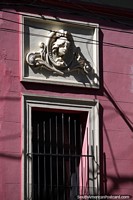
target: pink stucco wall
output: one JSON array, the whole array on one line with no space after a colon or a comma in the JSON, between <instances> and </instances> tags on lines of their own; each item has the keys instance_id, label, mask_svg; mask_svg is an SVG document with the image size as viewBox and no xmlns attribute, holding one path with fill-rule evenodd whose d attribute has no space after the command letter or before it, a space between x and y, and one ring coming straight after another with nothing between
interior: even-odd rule
<instances>
[{"instance_id":1,"label":"pink stucco wall","mask_svg":"<svg viewBox=\"0 0 133 200\"><path fill-rule=\"evenodd\" d=\"M38 84L24 83L20 82L21 60L20 52L21 46L21 36L22 36L20 20L21 16L16 13L9 13L7 9L6 12L0 12L0 93L0 200L19 200L21 195L21 138L22 134L21 117L21 99L22 93L30 93L55 96L94 99L99 99L101 107L100 119L101 149L101 158L104 154L101 165L105 164L103 168L103 174L105 174L103 186L105 192L112 194L126 194L133 195L133 124L133 110L132 106L133 102L133 49L131 49L132 45L133 27L125 26L115 22L109 25L106 20L99 19L95 22L99 23L102 35L100 54L100 73L103 77L103 85L100 90L93 91L93 90L78 88L73 88L62 86L57 86Z\"/></svg>"}]
</instances>

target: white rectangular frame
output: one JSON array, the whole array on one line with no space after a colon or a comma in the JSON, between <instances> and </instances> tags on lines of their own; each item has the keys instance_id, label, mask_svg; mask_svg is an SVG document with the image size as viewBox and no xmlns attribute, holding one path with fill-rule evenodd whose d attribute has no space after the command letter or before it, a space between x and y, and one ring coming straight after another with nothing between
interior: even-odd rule
<instances>
[{"instance_id":1,"label":"white rectangular frame","mask_svg":"<svg viewBox=\"0 0 133 200\"><path fill-rule=\"evenodd\" d=\"M89 112L90 129L89 132L90 133L89 138L89 152L93 153L93 158L91 156L89 159L90 166L89 167L89 171L92 171L92 167L94 169L93 174L94 180L91 179L92 175L92 173L89 174L90 179L89 182L89 187L96 188L91 191L90 189L90 195L100 195L100 154L99 123L99 102L95 100L77 99L66 98L58 97L43 96L33 95L23 94L22 99L22 121L22 153L22 200L25 200L26 188L27 180L25 180L25 174L27 169L25 167L25 144L25 137L31 137L31 122L32 108L40 108L45 109L45 108L62 110L75 111L84 111ZM32 182L30 173L31 169L30 168L30 163L29 165L29 169L28 174L29 172L30 181ZM30 142L29 144L29 153L30 151ZM93 152L92 151L92 146L93 148Z\"/></svg>"},{"instance_id":2,"label":"white rectangular frame","mask_svg":"<svg viewBox=\"0 0 133 200\"><path fill-rule=\"evenodd\" d=\"M95 78L94 82L97 84L91 83L93 84L88 83L84 84L84 83L70 81L68 80L64 81L49 79L47 78L45 79L42 77L31 76L26 74L25 64L24 39L24 19L35 19L39 21L42 20L42 19L40 16L36 15L31 15L25 14L23 13L21 17L21 23L22 25L21 30L23 34L22 35L22 40L21 38L22 43L22 47L21 52L22 52L21 71L21 81L28 82L44 83L60 85L74 86L91 88L98 89L99 89L100 85L99 68L99 24L86 22L73 20L70 20L59 17L58 20L58 22L63 23L68 23L79 26L87 27L94 30L93 38L91 42L93 45L93 55L92 62L93 66L92 67L95 72L97 78ZM43 19L45 19L47 22L47 20L52 21L57 21L57 18L52 17L43 15Z\"/></svg>"}]
</instances>

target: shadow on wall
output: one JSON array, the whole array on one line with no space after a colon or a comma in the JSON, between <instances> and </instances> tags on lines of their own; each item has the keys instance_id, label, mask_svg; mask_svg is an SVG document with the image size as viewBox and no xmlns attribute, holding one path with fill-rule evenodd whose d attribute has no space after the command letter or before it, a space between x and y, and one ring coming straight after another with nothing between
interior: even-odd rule
<instances>
[{"instance_id":1,"label":"shadow on wall","mask_svg":"<svg viewBox=\"0 0 133 200\"><path fill-rule=\"evenodd\" d=\"M122 188L122 184L123 185L131 183L133 184L133 175L129 177L130 176L120 176L118 177L114 175L115 176L111 175L113 176L109 175L107 175L106 166L106 155L104 152L103 156L104 174L104 183L103 181L104 185L103 183L104 186L103 187L104 195L112 195L112 193L119 191L120 188ZM107 183L108 179L111 183L112 181L112 185L108 190L107 187ZM116 172L117 170L116 174L118 172L116 166L116 162L113 157L113 163L115 167ZM132 194L118 194L121 195L129 195L129 196ZM127 188L126 188L125 191L129 189ZM131 188L130 189L131 191Z\"/></svg>"},{"instance_id":2,"label":"shadow on wall","mask_svg":"<svg viewBox=\"0 0 133 200\"><path fill-rule=\"evenodd\" d=\"M104 93L105 95L112 104L121 117L125 122L131 131L133 132L133 123L127 116L120 107L117 103L113 96L112 96L111 92L104 87Z\"/></svg>"},{"instance_id":3,"label":"shadow on wall","mask_svg":"<svg viewBox=\"0 0 133 200\"><path fill-rule=\"evenodd\" d=\"M130 176L121 176L118 171L117 164L119 163L116 163L115 156L108 136L108 132L103 122L103 126L104 130L107 140L111 155L112 159L112 164L115 170L115 176L107 175L106 160L106 155L105 151L103 154L100 155L103 155L103 188L104 194L108 195L116 191L117 190L123 185L131 183L133 184L133 175L129 177ZM110 101L116 110L117 112L121 117L124 121L130 130L133 131L133 123L122 110L119 106L110 92L110 91L105 88L104 87L104 92L109 101ZM107 188L107 183L108 179L111 183L112 181L112 187L108 189Z\"/></svg>"},{"instance_id":4,"label":"shadow on wall","mask_svg":"<svg viewBox=\"0 0 133 200\"><path fill-rule=\"evenodd\" d=\"M21 155L18 153L10 153L4 152L0 152L0 158L5 158L10 159L17 160L21 159Z\"/></svg>"}]
</instances>

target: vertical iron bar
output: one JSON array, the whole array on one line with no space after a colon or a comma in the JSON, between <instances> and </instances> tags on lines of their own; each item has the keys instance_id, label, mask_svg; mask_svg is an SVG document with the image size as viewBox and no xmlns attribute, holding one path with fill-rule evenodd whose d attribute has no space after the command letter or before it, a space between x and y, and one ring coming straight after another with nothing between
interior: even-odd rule
<instances>
[{"instance_id":1,"label":"vertical iron bar","mask_svg":"<svg viewBox=\"0 0 133 200\"><path fill-rule=\"evenodd\" d=\"M83 194L83 162L82 163L83 159L82 150L83 140L82 142L83 138L83 137L82 133L83 134L82 130L82 126L80 123L80 140L81 154L81 164L82 178L82 184L79 186L81 187L82 186L82 188L80 188L80 190L81 192L82 190L82 192L81 196ZM81 182L81 181L80 180L80 182Z\"/></svg>"},{"instance_id":2,"label":"vertical iron bar","mask_svg":"<svg viewBox=\"0 0 133 200\"><path fill-rule=\"evenodd\" d=\"M49 129L50 135L50 188L51 194L50 195L52 200L52 188L53 190L52 184L53 186L52 179L53 174L52 171L52 121L50 117L49 122L49 127L50 131Z\"/></svg>"},{"instance_id":3,"label":"vertical iron bar","mask_svg":"<svg viewBox=\"0 0 133 200\"><path fill-rule=\"evenodd\" d=\"M44 120L43 122L43 141L44 139L43 143L44 155L44 194L43 195L45 198L46 194L46 159L45 155L46 151L45 148L46 141L45 143L46 137L46 125Z\"/></svg>"},{"instance_id":4,"label":"vertical iron bar","mask_svg":"<svg viewBox=\"0 0 133 200\"><path fill-rule=\"evenodd\" d=\"M32 139L32 142L31 140L32 146L31 144L32 152L31 150L32 154L31 157L32 161L31 166L32 164L32 173L31 171L32 175L32 187L31 185L32 189L32 196L33 200L34 200L35 197L34 196L35 187L34 186L34 150L33 152L34 148L33 147L34 143L33 130L33 126L32 129L32 137L31 135Z\"/></svg>"},{"instance_id":5,"label":"vertical iron bar","mask_svg":"<svg viewBox=\"0 0 133 200\"><path fill-rule=\"evenodd\" d=\"M29 151L29 141L30 143L29 138L29 133L28 131L27 141L28 139L27 144L27 154L26 158L27 168L27 174L25 175L27 175L26 179L27 177L28 187L26 189L26 196L29 200L29 193L30 189L28 188L30 188L29 181L29 169L30 171L29 166L29 154L30 156Z\"/></svg>"},{"instance_id":6,"label":"vertical iron bar","mask_svg":"<svg viewBox=\"0 0 133 200\"><path fill-rule=\"evenodd\" d=\"M38 177L38 182L37 186L38 190L37 195L38 193L37 197L38 195L38 200L40 200L40 164L39 151L39 124L37 124L37 146L38 160L38 171L37 169Z\"/></svg>"},{"instance_id":7,"label":"vertical iron bar","mask_svg":"<svg viewBox=\"0 0 133 200\"><path fill-rule=\"evenodd\" d=\"M28 154L26 158L27 160L26 159L27 163L27 170L28 168L27 173L27 177L28 187L26 189L27 193L27 197L29 200L30 197L29 192L30 194L30 189L29 176L29 169L30 171L29 167L29 164L30 160L29 162L30 158L29 155L30 157L29 151Z\"/></svg>"},{"instance_id":8,"label":"vertical iron bar","mask_svg":"<svg viewBox=\"0 0 133 200\"><path fill-rule=\"evenodd\" d=\"M98 192L99 184L98 186L99 176L99 172L98 159L98 153L97 144L96 146L96 158L95 162L96 168L96 174L95 174L97 181L97 185L95 186L96 188L96 194L100 194Z\"/></svg>"},{"instance_id":9,"label":"vertical iron bar","mask_svg":"<svg viewBox=\"0 0 133 200\"><path fill-rule=\"evenodd\" d=\"M69 180L69 189L68 187L69 197L70 195L70 190L71 184L70 186L71 180L71 137L70 139L71 135L71 118L69 115L68 120L68 138L69 146L68 144L69 150L69 178L68 176Z\"/></svg>"},{"instance_id":10,"label":"vertical iron bar","mask_svg":"<svg viewBox=\"0 0 133 200\"><path fill-rule=\"evenodd\" d=\"M87 156L86 154L87 158L87 192L89 196L89 140L88 142L89 138L89 131L87 126Z\"/></svg>"},{"instance_id":11,"label":"vertical iron bar","mask_svg":"<svg viewBox=\"0 0 133 200\"><path fill-rule=\"evenodd\" d=\"M58 161L59 163L58 154L58 118L56 114L55 122L56 136L56 156L57 154L56 161L56 165L57 169L56 167L57 180L56 178L57 184L56 182L57 186L56 184L57 190L57 200L59 199L59 182L58 178L59 176L58 172L59 168L59 164Z\"/></svg>"},{"instance_id":12,"label":"vertical iron bar","mask_svg":"<svg viewBox=\"0 0 133 200\"><path fill-rule=\"evenodd\" d=\"M93 194L95 194L95 187L94 183L95 179L94 174L95 176L94 167L94 159L95 159L94 155L95 157L94 152L94 132L92 129L92 141L91 152L92 150L91 155L93 156L92 159L92 169L93 183Z\"/></svg>"},{"instance_id":13,"label":"vertical iron bar","mask_svg":"<svg viewBox=\"0 0 133 200\"><path fill-rule=\"evenodd\" d=\"M77 161L78 157L76 157L77 153L77 122L78 121L74 120L74 136L75 150L75 159L74 157L75 161L75 169L76 179L76 183L73 184L75 184L74 187L74 192L76 189L76 194L74 195L78 195L77 192L77 184L78 186L77 179Z\"/></svg>"},{"instance_id":14,"label":"vertical iron bar","mask_svg":"<svg viewBox=\"0 0 133 200\"><path fill-rule=\"evenodd\" d=\"M65 144L64 136L65 132L64 134L64 113L62 113L62 141L63 153L62 151L63 155L63 158L62 156L63 160L63 182L64 188L66 186L65 179L65 164L64 155L65 151L64 150L64 144L65 146L64 142ZM63 187L63 199L65 200L65 190Z\"/></svg>"}]
</instances>

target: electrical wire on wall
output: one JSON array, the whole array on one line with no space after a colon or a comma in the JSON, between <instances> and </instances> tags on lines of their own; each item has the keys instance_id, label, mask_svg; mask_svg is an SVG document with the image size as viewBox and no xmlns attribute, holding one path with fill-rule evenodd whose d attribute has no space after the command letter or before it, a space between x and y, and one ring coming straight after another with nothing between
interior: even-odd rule
<instances>
[{"instance_id":1,"label":"electrical wire on wall","mask_svg":"<svg viewBox=\"0 0 133 200\"><path fill-rule=\"evenodd\" d=\"M25 3L13 3L9 2L5 3L6 2L0 2L0 5L3 6L19 7L23 7L41 9L41 10L44 9L43 11L53 11L55 16L55 13L65 13L75 15L81 17L81 16L87 18L85 17L90 17L94 19L98 19L103 20L109 22L109 21L114 23L123 25L127 27L133 28L133 24L131 19L131 23L129 23L129 19L127 17L127 22L124 23L123 20L123 18L119 16L119 18L113 15L111 17L111 13L108 17L107 13L106 16L103 12L103 14L98 14L97 12L90 10L84 6L77 4L77 1L75 4L74 1L71 1L71 4L73 4L74 8L78 8L77 12L75 9L74 11L70 9L68 10L69 9L60 8L56 6L56 8L53 6L51 6L36 4L37 0L34 0L27 4ZM65 3L64 0L63 2ZM80 9L80 13L79 11ZM68 1L67 2L68 4Z\"/></svg>"},{"instance_id":2,"label":"electrical wire on wall","mask_svg":"<svg viewBox=\"0 0 133 200\"><path fill-rule=\"evenodd\" d=\"M132 51L133 47L133 46L122 45L114 43L108 42L103 41L103 45L106 46L122 48L131 49ZM82 41L77 40L79 41L78 42L84 43L88 43L88 40L90 44L94 44L99 45L99 41L93 40L94 39L89 39L89 40L85 38L77 36L75 36L75 38L80 39L82 39ZM19 13L19 16L20 15L25 16L36 19L50 20L55 21L55 19L50 19L43 17L45 16L39 15L34 16L27 14L23 13ZM130 34L133 34L133 32L129 31L121 30L117 30L115 29L102 27L100 26L100 29L103 30L109 30L114 32L118 32ZM16 30L5 28L0 28L0 31L4 31L17 33L26 34L30 34L23 31ZM21 24L23 26L24 24L10 19L6 19L2 17L0 19L13 23ZM2 10L2 12L4 12L12 14L18 15L18 13L16 12L11 11L7 10ZM33 34L34 36L38 37L42 36L40 37L48 37L48 36L37 34ZM66 21L63 21L63 23L72 24L73 24L73 23L69 21L70 22ZM33 28L39 28L39 26L32 25ZM51 32L53 30L49 30L44 28L46 30ZM25 26L29 26L27 25L25 24ZM61 20L58 21L61 22ZM89 22L88 25L89 27ZM99 27L95 27L98 28L99 28ZM86 41L83 41L84 40Z\"/></svg>"}]
</instances>

